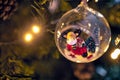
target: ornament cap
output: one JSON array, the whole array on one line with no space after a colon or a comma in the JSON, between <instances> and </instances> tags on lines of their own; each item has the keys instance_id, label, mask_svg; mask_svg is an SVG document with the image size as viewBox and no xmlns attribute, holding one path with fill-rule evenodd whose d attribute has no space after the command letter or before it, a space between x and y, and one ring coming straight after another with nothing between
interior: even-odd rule
<instances>
[{"instance_id":1,"label":"ornament cap","mask_svg":"<svg viewBox=\"0 0 120 80\"><path fill-rule=\"evenodd\" d=\"M78 6L89 6L87 4L87 0L82 0Z\"/></svg>"},{"instance_id":2,"label":"ornament cap","mask_svg":"<svg viewBox=\"0 0 120 80\"><path fill-rule=\"evenodd\" d=\"M76 8L78 12L84 12L85 9L86 11L87 6L88 8L87 1L88 0L82 0L78 6Z\"/></svg>"}]
</instances>

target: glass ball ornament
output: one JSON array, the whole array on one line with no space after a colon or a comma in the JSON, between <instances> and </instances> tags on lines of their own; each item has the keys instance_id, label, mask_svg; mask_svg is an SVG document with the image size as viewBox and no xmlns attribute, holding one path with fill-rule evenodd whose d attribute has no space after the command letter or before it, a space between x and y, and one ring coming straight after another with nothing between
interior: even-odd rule
<instances>
[{"instance_id":1,"label":"glass ball ornament","mask_svg":"<svg viewBox=\"0 0 120 80\"><path fill-rule=\"evenodd\" d=\"M102 14L97 11L93 10L93 9L88 7L87 2L84 0L75 8L65 13L60 19L57 24L57 26L55 32L55 40L57 47L62 55L69 60L74 62L81 63L86 63L91 62L97 59L103 55L107 50L109 46L111 39L111 31L109 25L107 21Z\"/></svg>"}]
</instances>

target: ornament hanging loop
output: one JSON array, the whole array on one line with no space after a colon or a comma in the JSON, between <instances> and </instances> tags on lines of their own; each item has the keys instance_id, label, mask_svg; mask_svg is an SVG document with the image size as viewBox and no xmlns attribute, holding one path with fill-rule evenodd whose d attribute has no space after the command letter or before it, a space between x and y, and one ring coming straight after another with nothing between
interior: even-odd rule
<instances>
[{"instance_id":1,"label":"ornament hanging loop","mask_svg":"<svg viewBox=\"0 0 120 80\"><path fill-rule=\"evenodd\" d=\"M81 6L79 5L83 6L87 6L87 0L82 0L78 6Z\"/></svg>"},{"instance_id":2,"label":"ornament hanging loop","mask_svg":"<svg viewBox=\"0 0 120 80\"><path fill-rule=\"evenodd\" d=\"M87 0L82 0L81 3L82 4L87 4Z\"/></svg>"},{"instance_id":3,"label":"ornament hanging loop","mask_svg":"<svg viewBox=\"0 0 120 80\"><path fill-rule=\"evenodd\" d=\"M78 6L77 8L76 6L76 10L79 12L84 12L85 8L87 8L88 7L87 2L87 0L82 0Z\"/></svg>"}]
</instances>

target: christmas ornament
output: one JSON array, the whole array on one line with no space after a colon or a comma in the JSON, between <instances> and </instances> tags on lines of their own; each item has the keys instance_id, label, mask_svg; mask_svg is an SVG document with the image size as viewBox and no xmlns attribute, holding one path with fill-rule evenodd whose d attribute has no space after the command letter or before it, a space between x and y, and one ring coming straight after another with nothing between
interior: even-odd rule
<instances>
[{"instance_id":1,"label":"christmas ornament","mask_svg":"<svg viewBox=\"0 0 120 80\"><path fill-rule=\"evenodd\" d=\"M16 12L17 5L17 1L15 0L0 0L0 18L1 20L5 20L9 18L13 13L15 10Z\"/></svg>"},{"instance_id":2,"label":"christmas ornament","mask_svg":"<svg viewBox=\"0 0 120 80\"><path fill-rule=\"evenodd\" d=\"M55 33L55 38L56 44L59 50L64 57L71 61L79 63L85 63L93 61L97 59L105 53L109 46L109 45L111 38L111 33L110 28L108 23L102 14L96 11L91 8L88 7L87 2L86 0L82 0L81 4L76 7L76 8L69 11L62 16L58 22Z\"/></svg>"}]
</instances>

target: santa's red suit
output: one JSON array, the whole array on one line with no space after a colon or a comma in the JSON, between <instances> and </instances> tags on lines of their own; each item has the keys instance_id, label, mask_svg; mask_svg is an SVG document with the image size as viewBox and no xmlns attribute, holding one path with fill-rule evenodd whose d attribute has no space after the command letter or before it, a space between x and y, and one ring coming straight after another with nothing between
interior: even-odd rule
<instances>
[{"instance_id":1,"label":"santa's red suit","mask_svg":"<svg viewBox=\"0 0 120 80\"><path fill-rule=\"evenodd\" d=\"M67 49L73 53L75 54L73 55L83 55L87 53L87 49L86 46L82 46L82 45L84 41L82 39L78 38L77 37L77 42L73 45L67 44Z\"/></svg>"}]
</instances>

